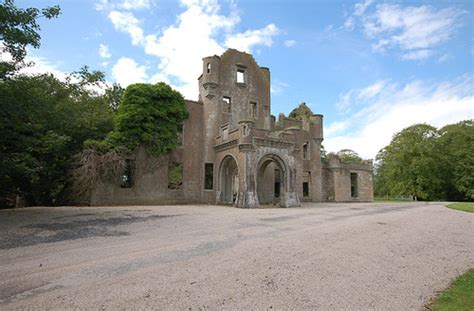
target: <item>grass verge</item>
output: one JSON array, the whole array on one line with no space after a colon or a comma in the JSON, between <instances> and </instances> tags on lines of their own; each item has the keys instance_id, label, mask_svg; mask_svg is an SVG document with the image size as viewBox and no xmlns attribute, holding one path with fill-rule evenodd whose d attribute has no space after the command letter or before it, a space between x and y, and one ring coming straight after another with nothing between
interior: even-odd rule
<instances>
[{"instance_id":1,"label":"grass verge","mask_svg":"<svg viewBox=\"0 0 474 311\"><path fill-rule=\"evenodd\" d=\"M448 208L459 210L467 212L471 212L474 213L474 202L461 202L459 203L452 203L447 205Z\"/></svg>"},{"instance_id":2,"label":"grass verge","mask_svg":"<svg viewBox=\"0 0 474 311\"><path fill-rule=\"evenodd\" d=\"M473 310L474 304L474 269L470 269L464 274L459 277L451 283L450 287L445 290L430 304L429 309L436 311L451 311Z\"/></svg>"}]
</instances>

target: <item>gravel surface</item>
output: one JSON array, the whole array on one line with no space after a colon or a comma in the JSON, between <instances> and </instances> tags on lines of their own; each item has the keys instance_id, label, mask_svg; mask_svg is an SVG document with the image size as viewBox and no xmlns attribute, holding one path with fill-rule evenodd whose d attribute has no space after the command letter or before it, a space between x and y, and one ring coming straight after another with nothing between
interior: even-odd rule
<instances>
[{"instance_id":1,"label":"gravel surface","mask_svg":"<svg viewBox=\"0 0 474 311\"><path fill-rule=\"evenodd\" d=\"M120 308L151 309L233 309L420 309L454 278L474 266L474 214L445 208L442 203L353 203L347 204L304 204L302 208L282 209L254 209L248 210L217 206L78 207L32 208L13 210L0 210L0 309L116 309Z\"/></svg>"}]
</instances>

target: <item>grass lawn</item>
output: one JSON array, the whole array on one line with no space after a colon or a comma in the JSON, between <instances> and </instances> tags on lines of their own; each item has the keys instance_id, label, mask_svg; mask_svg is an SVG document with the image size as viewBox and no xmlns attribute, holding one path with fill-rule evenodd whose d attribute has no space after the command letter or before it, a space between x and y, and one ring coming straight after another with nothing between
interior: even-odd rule
<instances>
[{"instance_id":1,"label":"grass lawn","mask_svg":"<svg viewBox=\"0 0 474 311\"><path fill-rule=\"evenodd\" d=\"M467 212L473 212L474 214L474 202L462 202L460 203L452 203L447 205L448 208L459 210Z\"/></svg>"},{"instance_id":2,"label":"grass lawn","mask_svg":"<svg viewBox=\"0 0 474 311\"><path fill-rule=\"evenodd\" d=\"M449 288L442 292L438 298L430 305L430 309L437 311L450 311L473 310L474 306L474 269L471 269L451 283Z\"/></svg>"}]
</instances>

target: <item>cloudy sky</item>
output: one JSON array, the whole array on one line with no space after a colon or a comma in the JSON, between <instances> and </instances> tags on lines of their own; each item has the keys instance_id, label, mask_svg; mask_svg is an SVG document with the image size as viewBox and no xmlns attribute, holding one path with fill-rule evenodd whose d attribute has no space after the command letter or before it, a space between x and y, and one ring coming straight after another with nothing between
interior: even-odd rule
<instances>
[{"instance_id":1,"label":"cloudy sky","mask_svg":"<svg viewBox=\"0 0 474 311\"><path fill-rule=\"evenodd\" d=\"M237 0L226 1L208 0L28 0L17 0L16 5L23 7L40 7L57 4L61 6L62 14L57 20L41 21L42 47L38 50L31 50L29 56L37 65L32 71L50 71L60 76L86 65L105 72L109 82L118 82L123 86L137 82L152 82L165 81L180 91L188 99L197 100L197 78L200 74L202 57L222 53L229 47L252 53L259 64L270 68L272 76L272 114L288 113L301 102L306 102L314 112L324 114L325 148L331 152L350 147L366 158L374 158L379 149L389 143L393 134L407 126L422 122L438 126L474 118L474 69L473 4L467 0L447 1L383 1Z\"/></svg>"}]
</instances>

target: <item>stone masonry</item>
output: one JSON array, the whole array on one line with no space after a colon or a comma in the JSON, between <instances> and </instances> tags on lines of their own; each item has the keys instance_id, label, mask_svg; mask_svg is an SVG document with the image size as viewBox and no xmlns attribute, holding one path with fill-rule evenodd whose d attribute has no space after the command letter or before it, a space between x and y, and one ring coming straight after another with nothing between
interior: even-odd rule
<instances>
[{"instance_id":1,"label":"stone masonry","mask_svg":"<svg viewBox=\"0 0 474 311\"><path fill-rule=\"evenodd\" d=\"M160 158L151 158L141 149L128 162L129 167L119 181L101 183L94 192L91 199L92 205L129 204L184 204L189 203L226 204L244 208L252 208L270 204L285 207L299 206L302 201L314 202L333 201L373 201L372 161L364 161L360 164L343 164L337 156L330 156L325 165L321 161L320 149L323 138L323 115L316 114L306 121L298 121L281 115L277 120L270 112L270 69L258 66L252 55L229 48L222 56L212 56L203 58L203 72L199 79L199 98L197 102L187 100L186 104L191 116L184 123L180 134L181 145L172 152Z\"/></svg>"}]
</instances>

